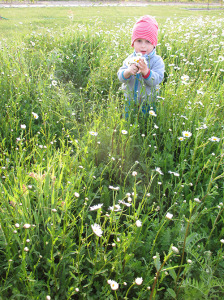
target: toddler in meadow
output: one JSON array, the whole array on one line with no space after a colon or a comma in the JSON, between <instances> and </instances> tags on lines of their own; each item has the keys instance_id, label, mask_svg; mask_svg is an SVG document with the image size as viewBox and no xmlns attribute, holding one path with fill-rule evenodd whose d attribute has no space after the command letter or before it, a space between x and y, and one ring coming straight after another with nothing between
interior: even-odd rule
<instances>
[{"instance_id":1,"label":"toddler in meadow","mask_svg":"<svg viewBox=\"0 0 224 300\"><path fill-rule=\"evenodd\" d=\"M161 57L155 53L158 40L158 23L153 17L146 15L139 19L134 26L132 32L131 45L135 51L124 60L123 65L119 70L117 74L119 80L123 83L123 87L125 90L125 95L128 100L128 106L134 105L140 107L144 113L149 111L151 106L156 107L154 105L156 98L158 86L162 81L164 77L164 63ZM127 106L125 110L129 110Z\"/></svg>"}]
</instances>

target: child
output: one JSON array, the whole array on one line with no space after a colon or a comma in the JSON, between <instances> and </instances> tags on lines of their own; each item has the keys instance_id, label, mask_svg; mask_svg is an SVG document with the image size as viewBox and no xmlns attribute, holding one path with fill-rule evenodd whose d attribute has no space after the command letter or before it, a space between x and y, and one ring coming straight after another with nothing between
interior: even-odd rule
<instances>
[{"instance_id":1,"label":"child","mask_svg":"<svg viewBox=\"0 0 224 300\"><path fill-rule=\"evenodd\" d=\"M154 18L148 15L147 15L140 18L133 27L131 45L134 49L134 53L130 55L124 60L123 65L118 72L118 78L123 84L125 91L125 95L128 100L128 105L129 107L134 99L134 105L141 108L144 113L148 112L151 106L154 106L156 95L156 85L160 84L164 77L164 63L161 57L156 54L156 50L158 31L158 24ZM126 107L126 111L128 111L128 107Z\"/></svg>"}]
</instances>

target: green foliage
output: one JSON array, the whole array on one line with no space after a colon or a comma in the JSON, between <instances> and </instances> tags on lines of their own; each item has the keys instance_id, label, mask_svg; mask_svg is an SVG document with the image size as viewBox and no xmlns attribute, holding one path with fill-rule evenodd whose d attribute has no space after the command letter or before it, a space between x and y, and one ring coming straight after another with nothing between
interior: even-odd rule
<instances>
[{"instance_id":1,"label":"green foliage","mask_svg":"<svg viewBox=\"0 0 224 300\"><path fill-rule=\"evenodd\" d=\"M125 100L116 75L118 68L130 50L129 37L133 22L128 20L124 23L115 22L102 29L102 20L89 20L89 27L80 23L55 31L45 28L40 32L27 35L22 42L6 40L1 41L0 66L0 97L1 101L0 124L0 195L0 299L45 299L47 295L54 299L223 299L223 245L223 91L223 43L219 38L222 34L223 18L202 17L198 18L166 18L161 25L158 51L166 63L166 77L160 88L160 95L156 104L156 117L142 114L134 109L126 119L124 105ZM112 290L118 282L120 288Z\"/></svg>"}]
</instances>

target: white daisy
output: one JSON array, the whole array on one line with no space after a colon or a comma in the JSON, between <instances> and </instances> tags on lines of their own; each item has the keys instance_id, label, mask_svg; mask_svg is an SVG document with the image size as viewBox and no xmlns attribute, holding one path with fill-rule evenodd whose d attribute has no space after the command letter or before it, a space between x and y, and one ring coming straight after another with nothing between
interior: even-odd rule
<instances>
[{"instance_id":1,"label":"white daisy","mask_svg":"<svg viewBox=\"0 0 224 300\"><path fill-rule=\"evenodd\" d=\"M33 112L32 113L33 117L36 119L40 118L39 117L38 114L37 114Z\"/></svg>"},{"instance_id":2,"label":"white daisy","mask_svg":"<svg viewBox=\"0 0 224 300\"><path fill-rule=\"evenodd\" d=\"M90 211L92 211L100 209L103 205L104 204L98 204L90 207Z\"/></svg>"},{"instance_id":3,"label":"white daisy","mask_svg":"<svg viewBox=\"0 0 224 300\"><path fill-rule=\"evenodd\" d=\"M173 218L173 214L172 214L168 212L166 215L166 218L170 220Z\"/></svg>"},{"instance_id":4,"label":"white daisy","mask_svg":"<svg viewBox=\"0 0 224 300\"><path fill-rule=\"evenodd\" d=\"M142 277L138 277L135 279L135 283L138 285L141 285L143 281Z\"/></svg>"},{"instance_id":5,"label":"white daisy","mask_svg":"<svg viewBox=\"0 0 224 300\"><path fill-rule=\"evenodd\" d=\"M143 226L142 225L142 222L139 220L136 221L136 226L139 227Z\"/></svg>"},{"instance_id":6,"label":"white daisy","mask_svg":"<svg viewBox=\"0 0 224 300\"><path fill-rule=\"evenodd\" d=\"M210 138L209 139L210 141L215 142L219 142L220 140L220 138L213 136Z\"/></svg>"},{"instance_id":7,"label":"white daisy","mask_svg":"<svg viewBox=\"0 0 224 300\"><path fill-rule=\"evenodd\" d=\"M188 131L183 131L182 133L183 137L187 137L188 138L192 136L192 133Z\"/></svg>"},{"instance_id":8,"label":"white daisy","mask_svg":"<svg viewBox=\"0 0 224 300\"><path fill-rule=\"evenodd\" d=\"M102 237L103 232L100 226L101 225L99 225L95 223L94 225L91 225L91 227L93 231L98 237Z\"/></svg>"}]
</instances>

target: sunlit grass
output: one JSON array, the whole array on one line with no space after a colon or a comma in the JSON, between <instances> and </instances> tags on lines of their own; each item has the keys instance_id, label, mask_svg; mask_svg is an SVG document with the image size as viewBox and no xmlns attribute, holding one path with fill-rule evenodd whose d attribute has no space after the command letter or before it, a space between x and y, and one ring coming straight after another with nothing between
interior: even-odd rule
<instances>
[{"instance_id":1,"label":"sunlit grass","mask_svg":"<svg viewBox=\"0 0 224 300\"><path fill-rule=\"evenodd\" d=\"M124 97L116 73L123 60L132 49L130 45L130 32L137 16L146 12L141 8L128 8L128 13L122 8L94 8L87 10L83 8L73 9L80 16L71 20L67 9L56 10L68 23L53 24L50 19L42 26L39 15L34 29L32 18L21 14L15 27L10 27L18 36L13 39L5 35L1 42L0 63L1 135L0 158L0 223L0 271L1 275L0 294L1 299L132 299L194 299L223 298L223 244L224 240L223 221L223 91L224 57L223 16L210 13L202 15L176 15L179 9L172 9L168 19L161 7L148 12L158 15L160 26L158 53L163 57L166 67L165 79L161 86L155 112L145 115L131 112L129 118L124 118ZM44 16L52 16L54 11L46 8ZM23 23L31 23L28 32Z\"/></svg>"}]
</instances>

